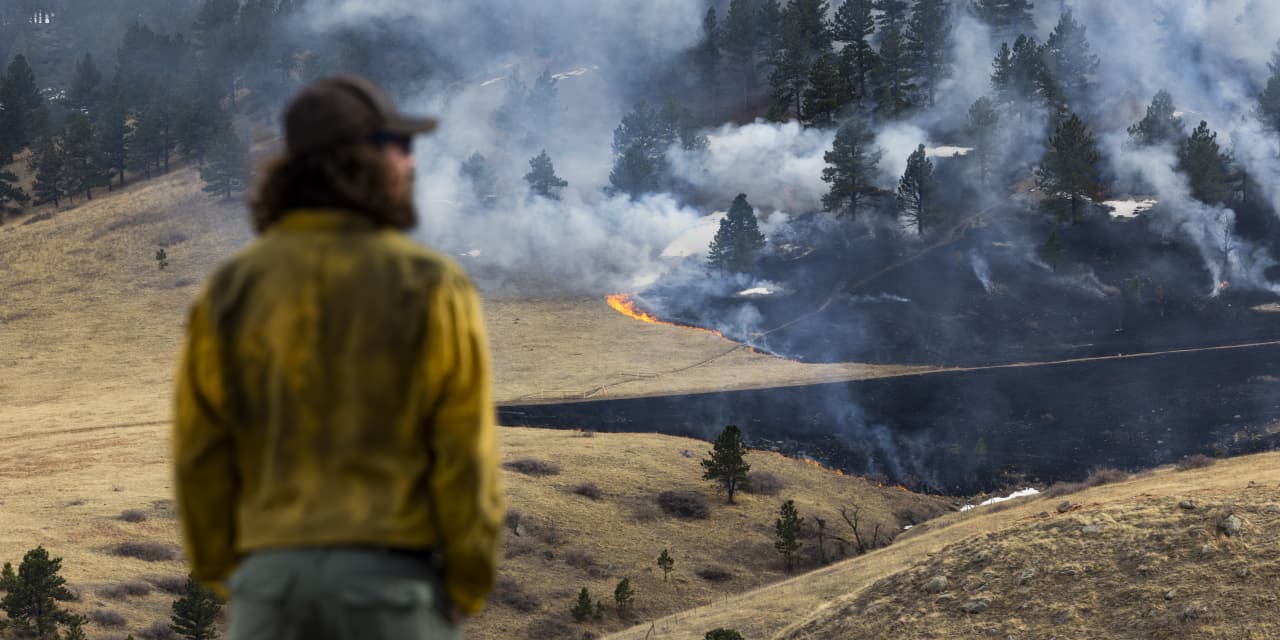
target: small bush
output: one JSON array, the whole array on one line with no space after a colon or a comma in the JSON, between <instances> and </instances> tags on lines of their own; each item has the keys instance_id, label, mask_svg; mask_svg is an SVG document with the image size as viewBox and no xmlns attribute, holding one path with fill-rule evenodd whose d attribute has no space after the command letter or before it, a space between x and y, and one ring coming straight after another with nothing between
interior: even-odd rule
<instances>
[{"instance_id":1,"label":"small bush","mask_svg":"<svg viewBox=\"0 0 1280 640\"><path fill-rule=\"evenodd\" d=\"M132 581L130 582L118 583L105 586L96 590L96 592L104 597L114 599L123 599L129 597L139 597L147 595L151 593L151 586L146 583L138 581Z\"/></svg>"},{"instance_id":2,"label":"small bush","mask_svg":"<svg viewBox=\"0 0 1280 640\"><path fill-rule=\"evenodd\" d=\"M576 549L572 549L563 553L562 557L566 565L583 571L590 576L594 578L603 577L606 573L605 569L598 563L594 556L587 552Z\"/></svg>"},{"instance_id":3,"label":"small bush","mask_svg":"<svg viewBox=\"0 0 1280 640\"><path fill-rule=\"evenodd\" d=\"M572 492L575 494L583 496L593 500L600 500L603 496L603 492L595 483L584 483L573 487Z\"/></svg>"},{"instance_id":4,"label":"small bush","mask_svg":"<svg viewBox=\"0 0 1280 640\"><path fill-rule=\"evenodd\" d=\"M525 637L531 640L545 640L549 638L577 638L583 635L577 632L564 620L558 616L550 616L536 620L528 626L525 632Z\"/></svg>"},{"instance_id":5,"label":"small bush","mask_svg":"<svg viewBox=\"0 0 1280 640\"><path fill-rule=\"evenodd\" d=\"M1130 474L1116 469L1106 468L1100 468L1092 470L1085 479L1079 482L1057 482L1041 493L1044 497L1051 498L1078 492L1085 489L1126 480L1130 478Z\"/></svg>"},{"instance_id":6,"label":"small bush","mask_svg":"<svg viewBox=\"0 0 1280 640\"><path fill-rule=\"evenodd\" d=\"M1202 454L1196 454L1182 458L1177 463L1175 468L1179 471L1184 471L1208 467L1215 464L1216 460L1209 456Z\"/></svg>"},{"instance_id":7,"label":"small bush","mask_svg":"<svg viewBox=\"0 0 1280 640\"><path fill-rule=\"evenodd\" d=\"M701 494L691 491L664 491L658 495L658 503L662 510L669 515L685 519L707 519L710 515L710 510L707 501Z\"/></svg>"},{"instance_id":8,"label":"small bush","mask_svg":"<svg viewBox=\"0 0 1280 640\"><path fill-rule=\"evenodd\" d=\"M106 609L95 609L89 613L88 617L91 622L103 628L120 628L125 626L127 622L124 616L112 610Z\"/></svg>"},{"instance_id":9,"label":"small bush","mask_svg":"<svg viewBox=\"0 0 1280 640\"><path fill-rule=\"evenodd\" d=\"M110 548L109 552L113 555L138 559L146 561L169 561L177 558L177 553L174 547L161 543L146 541L130 541L120 543Z\"/></svg>"},{"instance_id":10,"label":"small bush","mask_svg":"<svg viewBox=\"0 0 1280 640\"><path fill-rule=\"evenodd\" d=\"M504 467L522 474L537 477L555 475L559 474L561 469L558 465L548 461L531 458L525 458L507 462L503 464Z\"/></svg>"},{"instance_id":11,"label":"small bush","mask_svg":"<svg viewBox=\"0 0 1280 640\"><path fill-rule=\"evenodd\" d=\"M150 576L145 579L162 592L173 595L181 596L186 594L187 576Z\"/></svg>"},{"instance_id":12,"label":"small bush","mask_svg":"<svg viewBox=\"0 0 1280 640\"><path fill-rule=\"evenodd\" d=\"M522 613L530 613L537 610L541 607L541 602L536 596L525 591L516 580L508 576L500 576L496 582L491 597L492 601L511 608Z\"/></svg>"},{"instance_id":13,"label":"small bush","mask_svg":"<svg viewBox=\"0 0 1280 640\"><path fill-rule=\"evenodd\" d=\"M506 527L514 533L520 534L519 528L524 520L521 512L514 509L508 509L505 515L505 521Z\"/></svg>"},{"instance_id":14,"label":"small bush","mask_svg":"<svg viewBox=\"0 0 1280 640\"><path fill-rule=\"evenodd\" d=\"M778 494L783 488L783 482L773 473L766 471L753 471L748 473L747 477L748 483L743 489L744 492L757 495L774 496Z\"/></svg>"},{"instance_id":15,"label":"small bush","mask_svg":"<svg viewBox=\"0 0 1280 640\"><path fill-rule=\"evenodd\" d=\"M168 621L160 621L158 620L137 633L137 638L144 640L179 640L179 636L170 626Z\"/></svg>"},{"instance_id":16,"label":"small bush","mask_svg":"<svg viewBox=\"0 0 1280 640\"><path fill-rule=\"evenodd\" d=\"M135 509L128 509L121 512L119 519L126 522L135 523L144 522L147 518L145 512Z\"/></svg>"},{"instance_id":17,"label":"small bush","mask_svg":"<svg viewBox=\"0 0 1280 640\"><path fill-rule=\"evenodd\" d=\"M695 570L695 575L700 578L709 582L720 583L725 582L731 579L733 575L729 570L723 567L715 565L701 567Z\"/></svg>"}]
</instances>

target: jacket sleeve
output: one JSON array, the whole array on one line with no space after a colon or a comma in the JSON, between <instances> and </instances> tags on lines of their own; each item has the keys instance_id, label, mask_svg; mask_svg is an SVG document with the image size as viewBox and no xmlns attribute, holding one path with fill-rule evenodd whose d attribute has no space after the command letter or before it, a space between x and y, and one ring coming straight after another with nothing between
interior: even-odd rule
<instances>
[{"instance_id":1,"label":"jacket sleeve","mask_svg":"<svg viewBox=\"0 0 1280 640\"><path fill-rule=\"evenodd\" d=\"M478 613L495 581L499 536L505 513L500 487L494 406L492 399L488 346L478 296L470 282L460 275L450 275L436 287L429 310L426 349L428 396L435 398L428 426L432 456L430 491L443 559L444 586L452 604L467 614Z\"/></svg>"},{"instance_id":2,"label":"jacket sleeve","mask_svg":"<svg viewBox=\"0 0 1280 640\"><path fill-rule=\"evenodd\" d=\"M227 408L228 398L218 337L213 330L207 299L202 299L191 311L187 340L177 377L174 421L171 446L175 469L175 490L186 549L194 577L225 597L224 582L236 565L235 546L234 499L238 479L233 456L234 449Z\"/></svg>"}]
</instances>

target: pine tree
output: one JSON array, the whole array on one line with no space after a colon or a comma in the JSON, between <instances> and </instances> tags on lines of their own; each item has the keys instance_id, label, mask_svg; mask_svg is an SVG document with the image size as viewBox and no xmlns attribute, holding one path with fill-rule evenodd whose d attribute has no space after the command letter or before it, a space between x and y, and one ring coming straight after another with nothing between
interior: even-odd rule
<instances>
[{"instance_id":1,"label":"pine tree","mask_svg":"<svg viewBox=\"0 0 1280 640\"><path fill-rule=\"evenodd\" d=\"M557 201L560 200L560 190L567 186L568 182L556 176L553 164L545 149L540 154L529 161L531 169L529 173L525 174L524 178L529 185L530 192L534 195Z\"/></svg>"},{"instance_id":2,"label":"pine tree","mask_svg":"<svg viewBox=\"0 0 1280 640\"><path fill-rule=\"evenodd\" d=\"M523 102L524 108L524 117L529 134L530 141L547 139L553 135L558 102L558 94L557 81L548 70L544 70L535 80Z\"/></svg>"},{"instance_id":3,"label":"pine tree","mask_svg":"<svg viewBox=\"0 0 1280 640\"><path fill-rule=\"evenodd\" d=\"M818 59L810 70L808 86L804 94L802 118L812 126L819 127L829 127L835 123L838 115L846 101L849 92L836 57L832 54L826 54Z\"/></svg>"},{"instance_id":4,"label":"pine tree","mask_svg":"<svg viewBox=\"0 0 1280 640\"><path fill-rule=\"evenodd\" d=\"M30 201L30 197L21 187L18 183L18 176L0 167L0 219L4 218L7 213L17 213Z\"/></svg>"},{"instance_id":5,"label":"pine tree","mask_svg":"<svg viewBox=\"0 0 1280 640\"><path fill-rule=\"evenodd\" d=\"M1273 55L1272 61L1268 64L1271 74L1267 81L1265 88L1258 98L1257 114L1265 126L1275 133L1280 133L1280 43L1278 43L1276 51Z\"/></svg>"},{"instance_id":6,"label":"pine tree","mask_svg":"<svg viewBox=\"0 0 1280 640\"><path fill-rule=\"evenodd\" d=\"M615 603L620 617L624 618L628 616L632 608L634 600L634 591L630 584L629 578L622 578L615 587L614 594Z\"/></svg>"},{"instance_id":7,"label":"pine tree","mask_svg":"<svg viewBox=\"0 0 1280 640\"><path fill-rule=\"evenodd\" d=\"M832 34L826 19L828 12L828 0L791 0L783 11L782 22L793 22L802 37L805 60L810 64L821 56L831 52L832 42Z\"/></svg>"},{"instance_id":8,"label":"pine tree","mask_svg":"<svg viewBox=\"0 0 1280 640\"><path fill-rule=\"evenodd\" d=\"M149 102L136 112L130 137L127 143L129 156L127 165L135 171L142 171L149 180L155 174L168 173L170 158L176 146L173 128L173 113L164 99L158 97Z\"/></svg>"},{"instance_id":9,"label":"pine tree","mask_svg":"<svg viewBox=\"0 0 1280 640\"><path fill-rule=\"evenodd\" d=\"M847 86L860 106L864 104L865 99L871 95L871 77L879 62L879 57L869 40L875 29L875 22L872 12L872 0L845 0L837 10L832 23L832 29L835 40L845 43L841 51L841 71Z\"/></svg>"},{"instance_id":10,"label":"pine tree","mask_svg":"<svg viewBox=\"0 0 1280 640\"><path fill-rule=\"evenodd\" d=\"M941 208L934 200L937 188L933 173L932 163L927 157L924 145L920 144L917 149L909 156L904 174L900 179L897 194L897 203L904 220L915 227L918 234L922 235L938 223L941 213Z\"/></svg>"},{"instance_id":11,"label":"pine tree","mask_svg":"<svg viewBox=\"0 0 1280 640\"><path fill-rule=\"evenodd\" d=\"M67 629L61 640L88 640L83 630L84 618L77 616L71 616L67 623Z\"/></svg>"},{"instance_id":12,"label":"pine tree","mask_svg":"<svg viewBox=\"0 0 1280 640\"><path fill-rule=\"evenodd\" d=\"M133 131L118 76L104 93L101 112L98 119L97 136L97 152L105 172L106 183L109 188L112 173L117 175L120 188L125 185L125 173L130 155L129 145Z\"/></svg>"},{"instance_id":13,"label":"pine tree","mask_svg":"<svg viewBox=\"0 0 1280 640\"><path fill-rule=\"evenodd\" d=\"M952 26L949 5L945 0L915 0L905 38L905 47L914 77L929 106L935 105L936 91L939 83L950 75L952 63L951 56Z\"/></svg>"},{"instance_id":14,"label":"pine tree","mask_svg":"<svg viewBox=\"0 0 1280 640\"><path fill-rule=\"evenodd\" d=\"M979 178L984 185L988 182L999 152L998 143L998 133L999 115L990 99L984 96L975 101L968 112L967 130L973 142L974 148L971 156L978 165Z\"/></svg>"},{"instance_id":15,"label":"pine tree","mask_svg":"<svg viewBox=\"0 0 1280 640\"><path fill-rule=\"evenodd\" d=\"M745 194L738 194L725 217L721 221L716 234L710 245L708 260L709 267L725 271L738 272L748 272L754 268L757 253L764 245L764 236L760 233L754 211Z\"/></svg>"},{"instance_id":16,"label":"pine tree","mask_svg":"<svg viewBox=\"0 0 1280 640\"><path fill-rule=\"evenodd\" d=\"M67 194L73 201L76 194L83 193L87 200L92 200L92 190L105 182L105 176L95 143L96 134L88 117L82 114L73 114L60 137L59 146L62 152Z\"/></svg>"},{"instance_id":17,"label":"pine tree","mask_svg":"<svg viewBox=\"0 0 1280 640\"><path fill-rule=\"evenodd\" d=\"M723 47L730 65L736 70L741 79L741 95L747 95L752 89L756 81L754 52L756 47L755 32L755 20L756 8L753 0L731 0L724 22Z\"/></svg>"},{"instance_id":18,"label":"pine tree","mask_svg":"<svg viewBox=\"0 0 1280 640\"><path fill-rule=\"evenodd\" d=\"M748 486L747 473L751 466L744 460L747 450L741 438L741 433L737 425L726 425L714 442L708 458L702 459L701 464L704 469L703 479L714 481L726 491L728 504L734 504L734 495L738 489Z\"/></svg>"},{"instance_id":19,"label":"pine tree","mask_svg":"<svg viewBox=\"0 0 1280 640\"><path fill-rule=\"evenodd\" d=\"M1193 197L1207 204L1215 204L1225 202L1232 192L1229 169L1231 162L1230 156L1221 152L1216 141L1217 133L1209 130L1205 121L1201 121L1199 125L1182 143L1178 152L1179 167L1187 177Z\"/></svg>"},{"instance_id":20,"label":"pine tree","mask_svg":"<svg viewBox=\"0 0 1280 640\"><path fill-rule=\"evenodd\" d=\"M582 622L593 613L593 603L587 588L582 587L575 602L570 611L575 621Z\"/></svg>"},{"instance_id":21,"label":"pine tree","mask_svg":"<svg viewBox=\"0 0 1280 640\"><path fill-rule=\"evenodd\" d=\"M665 166L649 156L639 144L627 149L625 153L617 159L609 177L610 184L606 189L609 194L624 194L633 199L638 198L645 194L659 191Z\"/></svg>"},{"instance_id":22,"label":"pine tree","mask_svg":"<svg viewBox=\"0 0 1280 640\"><path fill-rule=\"evenodd\" d=\"M1002 42L999 50L992 64L992 73L990 79L991 86L997 104L1004 105L1012 104L1016 98L1014 87L1014 70L1012 52L1007 42Z\"/></svg>"},{"instance_id":23,"label":"pine tree","mask_svg":"<svg viewBox=\"0 0 1280 640\"><path fill-rule=\"evenodd\" d=\"M779 0L758 0L759 4L755 14L755 40L760 51L767 59L775 44L775 40L779 35L782 23L783 9Z\"/></svg>"},{"instance_id":24,"label":"pine tree","mask_svg":"<svg viewBox=\"0 0 1280 640\"><path fill-rule=\"evenodd\" d=\"M102 75L95 63L91 54L87 53L76 63L72 82L67 93L67 102L72 108L93 113L96 107L100 88L102 81Z\"/></svg>"},{"instance_id":25,"label":"pine tree","mask_svg":"<svg viewBox=\"0 0 1280 640\"><path fill-rule=\"evenodd\" d=\"M787 572L793 571L795 555L802 545L798 539L803 518L798 515L798 511L793 500L786 500L779 509L779 517L775 522L775 548L784 558Z\"/></svg>"},{"instance_id":26,"label":"pine tree","mask_svg":"<svg viewBox=\"0 0 1280 640\"><path fill-rule=\"evenodd\" d=\"M874 0L873 7L881 13L876 17L878 28L883 32L893 29L901 31L904 27L908 17L909 5L909 0Z\"/></svg>"},{"instance_id":27,"label":"pine tree","mask_svg":"<svg viewBox=\"0 0 1280 640\"><path fill-rule=\"evenodd\" d=\"M737 631L733 629L723 628L717 628L706 632L703 640L744 640L742 635Z\"/></svg>"},{"instance_id":28,"label":"pine tree","mask_svg":"<svg viewBox=\"0 0 1280 640\"><path fill-rule=\"evenodd\" d=\"M67 195L67 182L64 163L64 155L54 139L48 136L38 145L32 157L30 167L35 174L32 187L33 202L36 206L52 203L56 208L60 206L60 200Z\"/></svg>"},{"instance_id":29,"label":"pine tree","mask_svg":"<svg viewBox=\"0 0 1280 640\"><path fill-rule=\"evenodd\" d=\"M4 76L0 81L0 149L4 150L4 157L0 159L7 162L13 153L18 151L29 144L40 131L38 114L42 111L44 100L37 87L35 75L25 56L20 54L15 56L8 66Z\"/></svg>"},{"instance_id":30,"label":"pine tree","mask_svg":"<svg viewBox=\"0 0 1280 640\"><path fill-rule=\"evenodd\" d=\"M657 564L662 571L663 571L664 581L668 580L669 575L672 571L674 566L674 559L669 555L668 549L664 548L657 560Z\"/></svg>"},{"instance_id":31,"label":"pine tree","mask_svg":"<svg viewBox=\"0 0 1280 640\"><path fill-rule=\"evenodd\" d=\"M59 606L57 602L73 600L74 596L65 586L65 579L59 575L61 558L51 558L42 545L26 553L16 573L10 563L5 563L0 573L0 591L6 592L0 602L0 607L20 634L32 634L42 638L55 633L58 625L70 622L74 617Z\"/></svg>"},{"instance_id":32,"label":"pine tree","mask_svg":"<svg viewBox=\"0 0 1280 640\"><path fill-rule=\"evenodd\" d=\"M1022 33L1031 33L1035 31L1034 18L1032 14L1034 3L1029 0L973 0L972 4L975 14L990 27L997 41L1002 41L1011 39Z\"/></svg>"},{"instance_id":33,"label":"pine tree","mask_svg":"<svg viewBox=\"0 0 1280 640\"><path fill-rule=\"evenodd\" d=\"M1072 12L1069 8L1061 14L1059 21L1044 46L1043 60L1045 71L1045 93L1050 93L1048 87L1055 87L1068 106L1082 102L1087 98L1090 85L1089 76L1095 72L1099 63L1098 57L1091 53L1084 26L1075 19Z\"/></svg>"},{"instance_id":34,"label":"pine tree","mask_svg":"<svg viewBox=\"0 0 1280 640\"><path fill-rule=\"evenodd\" d=\"M876 192L873 182L883 151L874 145L875 135L861 119L852 118L845 121L837 131L832 149L823 156L828 166L823 170L822 179L831 185L830 191L821 199L825 209L838 215L856 216L859 212L865 195Z\"/></svg>"},{"instance_id":35,"label":"pine tree","mask_svg":"<svg viewBox=\"0 0 1280 640\"><path fill-rule=\"evenodd\" d=\"M236 193L245 192L249 183L250 173L248 144L237 134L233 127L228 124L213 140L207 154L205 163L200 170L200 176L204 184L204 192L228 200Z\"/></svg>"},{"instance_id":36,"label":"pine tree","mask_svg":"<svg viewBox=\"0 0 1280 640\"><path fill-rule=\"evenodd\" d=\"M1171 96L1167 91L1160 90L1155 95L1143 119L1127 129L1133 143L1142 146L1172 145L1179 143L1184 136L1182 119L1174 115L1175 109Z\"/></svg>"},{"instance_id":37,"label":"pine tree","mask_svg":"<svg viewBox=\"0 0 1280 640\"><path fill-rule=\"evenodd\" d=\"M222 605L214 594L189 577L186 586L185 594L173 602L170 628L183 640L212 640L216 634L215 622Z\"/></svg>"},{"instance_id":38,"label":"pine tree","mask_svg":"<svg viewBox=\"0 0 1280 640\"><path fill-rule=\"evenodd\" d=\"M718 83L718 75L721 57L720 32L715 7L709 7L704 15L702 26L702 39L695 49L694 55L700 78L704 89L708 89L714 92Z\"/></svg>"},{"instance_id":39,"label":"pine tree","mask_svg":"<svg viewBox=\"0 0 1280 640\"><path fill-rule=\"evenodd\" d=\"M1012 51L1011 64L1010 91L1015 100L1025 104L1030 102L1045 83L1041 80L1047 75L1044 60L1043 49L1036 41L1034 37L1020 35L1015 41Z\"/></svg>"},{"instance_id":40,"label":"pine tree","mask_svg":"<svg viewBox=\"0 0 1280 640\"><path fill-rule=\"evenodd\" d=\"M1093 136L1076 114L1072 114L1058 126L1050 141L1050 148L1046 153L1037 172L1037 185L1045 193L1050 209L1056 211L1059 222L1072 222L1080 219L1088 199L1096 196L1101 190L1097 175L1097 164L1100 158Z\"/></svg>"},{"instance_id":41,"label":"pine tree","mask_svg":"<svg viewBox=\"0 0 1280 640\"><path fill-rule=\"evenodd\" d=\"M891 118L899 116L912 106L911 96L915 89L911 79L911 61L906 50L902 35L896 26L889 26L882 36L878 67L875 76L875 88L874 93L879 111Z\"/></svg>"},{"instance_id":42,"label":"pine tree","mask_svg":"<svg viewBox=\"0 0 1280 640\"><path fill-rule=\"evenodd\" d=\"M478 203L487 208L493 206L497 200L498 177L485 156L476 151L460 166L460 175L469 184Z\"/></svg>"},{"instance_id":43,"label":"pine tree","mask_svg":"<svg viewBox=\"0 0 1280 640\"><path fill-rule=\"evenodd\" d=\"M773 69L769 77L772 101L768 115L771 120L784 121L794 112L798 117L802 110L802 98L806 88L810 64L807 45L801 23L794 19L784 19L769 55L768 60Z\"/></svg>"},{"instance_id":44,"label":"pine tree","mask_svg":"<svg viewBox=\"0 0 1280 640\"><path fill-rule=\"evenodd\" d=\"M630 111L615 130L612 148L616 158L607 192L611 194L625 194L633 198L659 190L667 174L666 151L678 141L685 150L692 150L705 147L706 139L696 134L685 111L670 100L662 109L656 109L642 102Z\"/></svg>"}]
</instances>

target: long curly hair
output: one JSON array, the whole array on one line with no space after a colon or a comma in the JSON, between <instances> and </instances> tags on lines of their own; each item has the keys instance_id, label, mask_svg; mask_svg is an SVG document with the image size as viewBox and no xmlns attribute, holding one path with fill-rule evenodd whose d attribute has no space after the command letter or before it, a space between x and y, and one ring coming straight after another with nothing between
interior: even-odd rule
<instances>
[{"instance_id":1,"label":"long curly hair","mask_svg":"<svg viewBox=\"0 0 1280 640\"><path fill-rule=\"evenodd\" d=\"M379 226L407 230L417 225L418 217L411 198L400 199L395 193L391 166L378 148L364 143L334 147L296 155L285 152L265 162L260 173L260 177L249 202L252 222L258 233L264 232L290 210L304 208L322 208L341 209L369 219Z\"/></svg>"}]
</instances>

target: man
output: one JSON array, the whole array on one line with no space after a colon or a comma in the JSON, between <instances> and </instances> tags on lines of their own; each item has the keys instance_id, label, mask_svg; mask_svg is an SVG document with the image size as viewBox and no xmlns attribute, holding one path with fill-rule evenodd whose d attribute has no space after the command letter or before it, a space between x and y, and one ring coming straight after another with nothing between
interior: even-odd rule
<instances>
[{"instance_id":1,"label":"man","mask_svg":"<svg viewBox=\"0 0 1280 640\"><path fill-rule=\"evenodd\" d=\"M502 515L487 345L477 293L455 263L416 244L402 232L417 224L412 199L412 135L432 131L435 120L400 115L381 91L362 78L338 75L305 87L284 114L285 153L266 164L250 207L259 238L214 273L191 312L187 344L178 378L173 446L177 497L193 576L231 598L231 639L457 638L456 619L478 611L492 585Z\"/></svg>"}]
</instances>

